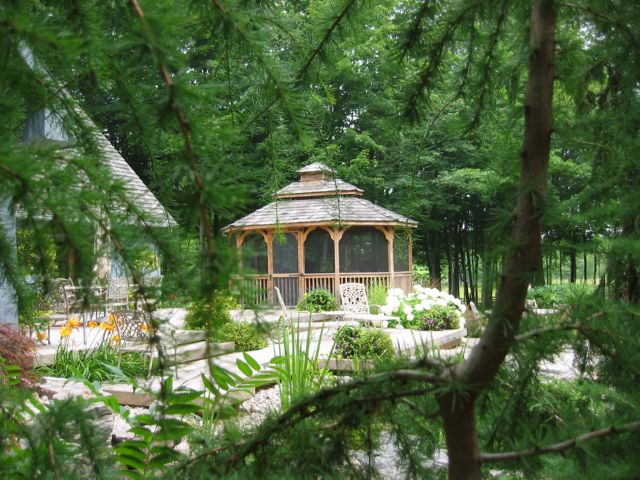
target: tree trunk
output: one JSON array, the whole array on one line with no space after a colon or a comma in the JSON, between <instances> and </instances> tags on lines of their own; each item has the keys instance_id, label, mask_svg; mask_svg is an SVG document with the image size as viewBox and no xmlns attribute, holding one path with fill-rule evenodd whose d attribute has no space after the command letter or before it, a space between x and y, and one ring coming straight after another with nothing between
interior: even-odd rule
<instances>
[{"instance_id":1,"label":"tree trunk","mask_svg":"<svg viewBox=\"0 0 640 480\"><path fill-rule=\"evenodd\" d=\"M563 272L562 268L563 264L563 257L561 249L559 252L559 272L560 284L564 283L563 282Z\"/></svg>"},{"instance_id":2,"label":"tree trunk","mask_svg":"<svg viewBox=\"0 0 640 480\"><path fill-rule=\"evenodd\" d=\"M532 282L532 286L541 286L545 285L544 267L543 262L543 258L542 249L540 249L538 255L536 263L536 270L534 274Z\"/></svg>"},{"instance_id":3,"label":"tree trunk","mask_svg":"<svg viewBox=\"0 0 640 480\"><path fill-rule=\"evenodd\" d=\"M439 232L436 231L431 234L427 233L428 262L429 272L429 281L430 287L441 289L441 285L442 281L441 276L441 264L440 262L441 258L439 236Z\"/></svg>"},{"instance_id":4,"label":"tree trunk","mask_svg":"<svg viewBox=\"0 0 640 480\"><path fill-rule=\"evenodd\" d=\"M577 253L576 248L572 247L569 252L570 262L570 283L576 283L577 279Z\"/></svg>"},{"instance_id":5,"label":"tree trunk","mask_svg":"<svg viewBox=\"0 0 640 480\"><path fill-rule=\"evenodd\" d=\"M480 479L480 465L479 460L480 454L475 415L475 399L466 400L459 397L454 398L455 394L443 395L439 400L441 408L444 427L446 434L446 440L449 464L448 474L450 479Z\"/></svg>"},{"instance_id":6,"label":"tree trunk","mask_svg":"<svg viewBox=\"0 0 640 480\"><path fill-rule=\"evenodd\" d=\"M532 7L530 25L530 49L527 91L525 97L525 120L524 147L521 156L518 197L511 239L512 248L507 254L499 282L496 300L489 323L477 346L455 372L457 385L466 385L466 393L446 394L438 399L443 417L449 455L449 479L481 479L475 418L474 400L494 378L508 353L522 317L528 285L536 269L540 244L545 201L547 192L547 175L552 127L552 112L555 12L554 2L550 0L536 0Z\"/></svg>"},{"instance_id":7,"label":"tree trunk","mask_svg":"<svg viewBox=\"0 0 640 480\"><path fill-rule=\"evenodd\" d=\"M494 268L494 261L492 256L489 252L489 247L485 241L484 252L482 258L482 267L483 271L482 276L482 305L484 309L490 308L493 302L493 298Z\"/></svg>"}]
</instances>

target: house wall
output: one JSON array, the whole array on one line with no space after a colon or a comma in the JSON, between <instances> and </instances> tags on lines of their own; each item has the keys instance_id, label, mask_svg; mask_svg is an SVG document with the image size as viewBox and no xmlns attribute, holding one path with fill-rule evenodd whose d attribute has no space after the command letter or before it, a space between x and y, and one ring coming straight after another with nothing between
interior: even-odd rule
<instances>
[{"instance_id":1,"label":"house wall","mask_svg":"<svg viewBox=\"0 0 640 480\"><path fill-rule=\"evenodd\" d=\"M17 306L15 302L15 291L8 281L3 279L2 267L0 265L0 323L18 324L18 315ZM16 242L16 222L15 217L10 208L9 198L0 199L0 223L9 243L12 245L12 252L9 252L9 257L15 259L16 251L15 252Z\"/></svg>"}]
</instances>

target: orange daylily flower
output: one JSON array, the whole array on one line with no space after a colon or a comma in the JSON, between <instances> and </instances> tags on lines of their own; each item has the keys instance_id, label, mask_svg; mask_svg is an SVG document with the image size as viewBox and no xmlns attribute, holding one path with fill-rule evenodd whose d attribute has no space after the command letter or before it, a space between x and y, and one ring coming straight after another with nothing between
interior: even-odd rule
<instances>
[{"instance_id":1,"label":"orange daylily flower","mask_svg":"<svg viewBox=\"0 0 640 480\"><path fill-rule=\"evenodd\" d=\"M101 322L99 326L102 330L109 331L113 331L114 329L114 325L110 323L105 322Z\"/></svg>"},{"instance_id":2,"label":"orange daylily flower","mask_svg":"<svg viewBox=\"0 0 640 480\"><path fill-rule=\"evenodd\" d=\"M110 313L108 319L109 323L113 324L116 323L117 318L116 317L113 313Z\"/></svg>"},{"instance_id":3,"label":"orange daylily flower","mask_svg":"<svg viewBox=\"0 0 640 480\"><path fill-rule=\"evenodd\" d=\"M37 333L37 337L40 341L44 341L47 337L47 335L43 332L39 332Z\"/></svg>"},{"instance_id":4,"label":"orange daylily flower","mask_svg":"<svg viewBox=\"0 0 640 480\"><path fill-rule=\"evenodd\" d=\"M68 325L68 326L72 328L76 328L82 325L82 321L76 317L73 317L69 320Z\"/></svg>"},{"instance_id":5,"label":"orange daylily flower","mask_svg":"<svg viewBox=\"0 0 640 480\"><path fill-rule=\"evenodd\" d=\"M91 328L96 328L98 325L96 321L89 321L87 324L88 327Z\"/></svg>"},{"instance_id":6,"label":"orange daylily flower","mask_svg":"<svg viewBox=\"0 0 640 480\"><path fill-rule=\"evenodd\" d=\"M67 326L65 326L61 328L60 332L60 336L63 337L69 337L72 332L72 331L71 327Z\"/></svg>"},{"instance_id":7,"label":"orange daylily flower","mask_svg":"<svg viewBox=\"0 0 640 480\"><path fill-rule=\"evenodd\" d=\"M118 335L114 335L112 339L115 344L116 342L116 344L120 342L120 336Z\"/></svg>"},{"instance_id":8,"label":"orange daylily flower","mask_svg":"<svg viewBox=\"0 0 640 480\"><path fill-rule=\"evenodd\" d=\"M143 323L140 325L140 329L144 332L148 332L149 328L149 327L147 323Z\"/></svg>"}]
</instances>

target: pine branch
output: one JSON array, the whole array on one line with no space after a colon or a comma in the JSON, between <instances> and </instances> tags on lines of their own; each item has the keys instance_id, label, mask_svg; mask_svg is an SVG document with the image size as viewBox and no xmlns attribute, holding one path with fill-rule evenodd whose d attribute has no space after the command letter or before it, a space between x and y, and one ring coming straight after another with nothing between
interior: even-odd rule
<instances>
[{"instance_id":1,"label":"pine branch","mask_svg":"<svg viewBox=\"0 0 640 480\"><path fill-rule=\"evenodd\" d=\"M580 5L573 3L560 3L559 7L565 7L577 10L582 10L620 29L629 36L633 43L637 47L639 43L637 38L633 29L621 21L603 12L596 10L588 5Z\"/></svg>"},{"instance_id":2,"label":"pine branch","mask_svg":"<svg viewBox=\"0 0 640 480\"><path fill-rule=\"evenodd\" d=\"M640 429L640 421L634 421L618 427L613 426L594 431L560 442L543 447L536 447L528 450L498 453L489 453L481 454L479 461L482 463L488 463L515 460L520 461L525 458L538 456L549 453L559 453L577 447L579 443Z\"/></svg>"},{"instance_id":3,"label":"pine branch","mask_svg":"<svg viewBox=\"0 0 640 480\"><path fill-rule=\"evenodd\" d=\"M491 38L484 57L483 65L482 78L480 82L480 95L471 125L474 129L479 123L481 114L484 109L485 101L486 96L489 90L489 78L492 71L493 61L495 57L495 52L502 28L506 20L509 0L503 0L499 15L496 21L495 28L492 33Z\"/></svg>"},{"instance_id":4,"label":"pine branch","mask_svg":"<svg viewBox=\"0 0 640 480\"><path fill-rule=\"evenodd\" d=\"M269 425L249 440L220 447L206 451L190 459L183 467L197 462L202 459L215 455L231 448L240 448L239 452L226 460L228 469L269 442L273 436L296 423L319 414L328 409L335 408L330 404L329 400L341 394L349 392L359 388L388 381L421 381L430 383L434 386L366 397L347 398L342 406L392 400L434 392L438 388L444 384L448 375L448 369L441 370L436 374L409 369L401 369L381 373L321 390L312 396L296 403L288 410L279 416L273 424ZM427 364L436 365L432 360L426 361L422 359L412 363L409 367ZM443 368L442 364L438 364L438 368Z\"/></svg>"},{"instance_id":5,"label":"pine branch","mask_svg":"<svg viewBox=\"0 0 640 480\"><path fill-rule=\"evenodd\" d=\"M333 32L346 17L351 9L355 6L357 0L350 0L340 12L327 30L318 44L312 51L304 65L296 72L295 77L298 81L302 78L313 63L318 55L322 52L332 36ZM268 112L275 104L277 100L274 98L266 105L248 120L241 131L244 131L259 118ZM217 4L219 0L212 0Z\"/></svg>"},{"instance_id":6,"label":"pine branch","mask_svg":"<svg viewBox=\"0 0 640 480\"><path fill-rule=\"evenodd\" d=\"M165 62L158 58L160 74L169 92L170 101L170 105L174 112L178 122L189 164L192 174L198 196L198 202L200 217L204 231L208 257L208 264L212 266L217 255L214 247L212 230L209 221L205 199L205 189L202 179L199 174L192 144L190 130L186 117L182 109L175 101L175 87ZM148 46L152 52L157 50L156 45L144 13L137 0L129 0L141 23L143 32L147 38Z\"/></svg>"},{"instance_id":7,"label":"pine branch","mask_svg":"<svg viewBox=\"0 0 640 480\"><path fill-rule=\"evenodd\" d=\"M327 30L318 44L311 53L311 54L305 63L295 76L298 80L303 77L317 56L319 54L323 51L326 45L329 41L334 31L339 25L356 3L356 0L349 0L342 10L340 12Z\"/></svg>"}]
</instances>

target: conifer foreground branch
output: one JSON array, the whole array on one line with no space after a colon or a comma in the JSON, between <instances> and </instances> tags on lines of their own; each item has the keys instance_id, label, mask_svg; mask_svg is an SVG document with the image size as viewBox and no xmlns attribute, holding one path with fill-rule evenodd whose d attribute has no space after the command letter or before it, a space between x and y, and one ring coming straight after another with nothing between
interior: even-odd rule
<instances>
[{"instance_id":1,"label":"conifer foreground branch","mask_svg":"<svg viewBox=\"0 0 640 480\"><path fill-rule=\"evenodd\" d=\"M597 430L560 442L543 447L536 447L528 450L499 453L491 453L481 454L479 459L481 463L485 463L515 460L521 460L528 457L532 457L549 453L558 453L578 446L578 442L584 442L630 431L640 429L640 421L634 421L618 427L613 426Z\"/></svg>"},{"instance_id":2,"label":"conifer foreground branch","mask_svg":"<svg viewBox=\"0 0 640 480\"><path fill-rule=\"evenodd\" d=\"M363 379L356 380L321 390L312 396L297 403L277 418L274 423L269 425L246 442L237 442L203 452L189 460L185 466L218 454L231 448L240 448L239 452L231 456L226 460L228 469L267 443L275 435L298 422L317 415L331 407L327 401L337 395L349 392L358 388L387 381L423 381L431 384L431 386L381 394L374 396L348 398L342 406L393 400L410 396L423 395L432 393L446 383L448 369L430 359L421 359L412 363L413 366L426 364L432 367L438 366L439 372L433 373L413 370L408 368L379 373Z\"/></svg>"}]
</instances>

